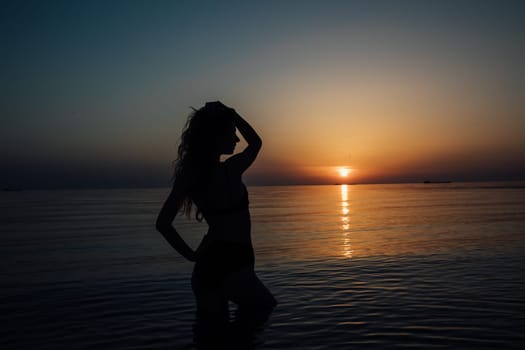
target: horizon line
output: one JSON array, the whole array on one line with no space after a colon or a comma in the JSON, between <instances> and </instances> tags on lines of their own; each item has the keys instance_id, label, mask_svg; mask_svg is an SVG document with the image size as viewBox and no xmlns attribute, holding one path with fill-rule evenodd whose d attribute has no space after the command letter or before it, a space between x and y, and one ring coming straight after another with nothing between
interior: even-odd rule
<instances>
[{"instance_id":1,"label":"horizon line","mask_svg":"<svg viewBox=\"0 0 525 350\"><path fill-rule=\"evenodd\" d=\"M513 179L505 180L498 179L494 180L444 180L433 180L411 181L395 181L373 182L349 182L327 183L298 183L250 184L246 184L247 187L264 187L317 186L336 186L347 185L351 186L370 185L384 185L407 184L437 184L444 185L451 184L482 183L525 182L525 179ZM67 190L105 190L146 189L154 189L171 188L171 185L167 185L161 186L157 185L149 186L95 186L77 187L73 186L69 187L45 187L25 188L13 186L7 186L3 188L1 192L15 192L38 191Z\"/></svg>"}]
</instances>

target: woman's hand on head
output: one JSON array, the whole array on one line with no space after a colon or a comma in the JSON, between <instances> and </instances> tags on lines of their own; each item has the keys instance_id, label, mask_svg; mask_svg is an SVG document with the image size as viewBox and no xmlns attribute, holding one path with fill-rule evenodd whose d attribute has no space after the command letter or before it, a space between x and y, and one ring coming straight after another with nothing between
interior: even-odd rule
<instances>
[{"instance_id":1,"label":"woman's hand on head","mask_svg":"<svg viewBox=\"0 0 525 350\"><path fill-rule=\"evenodd\" d=\"M210 108L229 108L221 102L219 101L208 101L210 102L206 102L205 107Z\"/></svg>"},{"instance_id":2,"label":"woman's hand on head","mask_svg":"<svg viewBox=\"0 0 525 350\"><path fill-rule=\"evenodd\" d=\"M229 113L236 114L236 110L232 108L227 106L221 102L219 101L210 101L212 102L208 102L205 104L205 108L209 108L211 110L221 113Z\"/></svg>"}]
</instances>

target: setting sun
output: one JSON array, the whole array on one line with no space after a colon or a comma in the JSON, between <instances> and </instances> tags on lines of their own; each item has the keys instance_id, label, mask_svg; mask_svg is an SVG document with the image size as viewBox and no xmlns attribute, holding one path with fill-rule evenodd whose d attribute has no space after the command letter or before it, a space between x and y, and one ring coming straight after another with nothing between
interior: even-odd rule
<instances>
[{"instance_id":1,"label":"setting sun","mask_svg":"<svg viewBox=\"0 0 525 350\"><path fill-rule=\"evenodd\" d=\"M340 176L344 177L348 176L351 172L351 169L349 168L339 168L338 171L340 175Z\"/></svg>"}]
</instances>

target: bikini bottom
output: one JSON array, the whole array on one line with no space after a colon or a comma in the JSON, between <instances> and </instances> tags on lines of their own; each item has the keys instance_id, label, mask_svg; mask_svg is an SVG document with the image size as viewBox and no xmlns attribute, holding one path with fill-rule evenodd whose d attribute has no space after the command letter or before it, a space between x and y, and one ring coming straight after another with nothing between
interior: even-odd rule
<instances>
[{"instance_id":1,"label":"bikini bottom","mask_svg":"<svg viewBox=\"0 0 525 350\"><path fill-rule=\"evenodd\" d=\"M223 241L219 241L211 240L206 236L198 249L196 264L195 262L192 278L193 291L205 289L209 290L212 289L221 288L225 280L233 273L243 270L249 269L253 270L254 266L254 254L253 247L248 244L242 244Z\"/></svg>"}]
</instances>

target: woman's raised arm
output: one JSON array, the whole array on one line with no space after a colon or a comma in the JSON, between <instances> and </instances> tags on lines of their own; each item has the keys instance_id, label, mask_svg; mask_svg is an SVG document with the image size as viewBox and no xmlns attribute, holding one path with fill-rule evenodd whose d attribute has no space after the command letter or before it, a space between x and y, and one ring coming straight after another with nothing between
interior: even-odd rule
<instances>
[{"instance_id":1,"label":"woman's raised arm","mask_svg":"<svg viewBox=\"0 0 525 350\"><path fill-rule=\"evenodd\" d=\"M246 141L248 145L241 153L235 155L227 160L228 164L233 167L242 173L253 163L257 156L262 146L262 140L257 133L249 123L244 119L233 109L234 115L234 122L237 129L242 136Z\"/></svg>"}]
</instances>

